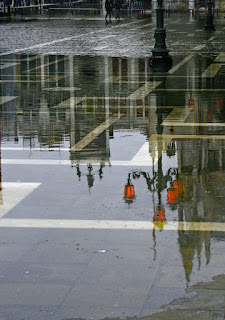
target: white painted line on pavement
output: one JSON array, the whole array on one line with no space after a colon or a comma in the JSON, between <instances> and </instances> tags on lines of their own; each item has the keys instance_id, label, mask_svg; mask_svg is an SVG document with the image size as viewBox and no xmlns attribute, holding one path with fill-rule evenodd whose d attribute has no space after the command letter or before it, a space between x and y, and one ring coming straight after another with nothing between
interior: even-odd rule
<instances>
[{"instance_id":1,"label":"white painted line on pavement","mask_svg":"<svg viewBox=\"0 0 225 320\"><path fill-rule=\"evenodd\" d=\"M15 79L9 80L5 79L7 80L0 80L0 83L39 83L42 81L40 80L23 80ZM51 77L52 78L45 79L45 82L55 82L57 81L55 79ZM59 76L57 80L60 80L64 78L63 76ZM51 88L49 89L48 87L48 90L51 90Z\"/></svg>"},{"instance_id":2,"label":"white painted line on pavement","mask_svg":"<svg viewBox=\"0 0 225 320\"><path fill-rule=\"evenodd\" d=\"M147 27L155 24L152 22L144 25L143 25L133 28L130 29L131 31L136 30ZM149 30L148 31L149 33Z\"/></svg>"},{"instance_id":3,"label":"white painted line on pavement","mask_svg":"<svg viewBox=\"0 0 225 320\"><path fill-rule=\"evenodd\" d=\"M168 71L168 74L172 74L176 71L187 62L195 55L193 54L191 54L189 55L180 62L178 64Z\"/></svg>"},{"instance_id":4,"label":"white painted line on pavement","mask_svg":"<svg viewBox=\"0 0 225 320\"><path fill-rule=\"evenodd\" d=\"M24 147L2 147L1 145L1 150L4 151L30 151L28 152L33 151L42 151L40 152L47 151L45 152L52 151L60 152L63 151L70 151L70 148L62 148L52 147L40 148Z\"/></svg>"},{"instance_id":5,"label":"white painted line on pavement","mask_svg":"<svg viewBox=\"0 0 225 320\"><path fill-rule=\"evenodd\" d=\"M164 134L160 136L163 138L161 139L168 139L166 138L175 139L208 139L223 140L225 139L225 135L179 135L175 134L171 135Z\"/></svg>"},{"instance_id":6,"label":"white painted line on pavement","mask_svg":"<svg viewBox=\"0 0 225 320\"><path fill-rule=\"evenodd\" d=\"M2 104L7 103L16 99L20 97L18 96L0 96L0 105L4 105Z\"/></svg>"},{"instance_id":7,"label":"white painted line on pavement","mask_svg":"<svg viewBox=\"0 0 225 320\"><path fill-rule=\"evenodd\" d=\"M216 57L214 61L217 62L225 62L225 52L220 53L217 57Z\"/></svg>"},{"instance_id":8,"label":"white painted line on pavement","mask_svg":"<svg viewBox=\"0 0 225 320\"><path fill-rule=\"evenodd\" d=\"M154 165L153 161L156 157L156 153L160 150L162 152L164 152L172 139L214 139L218 140L221 139L225 139L225 136L219 135L185 135L165 135L167 134L160 135L154 134L149 138L149 142L145 142L138 152L136 154L132 159L131 162L138 164L143 164L144 166L144 163L150 166ZM166 120L163 123L163 125L170 126L184 126L187 124L180 122L170 122ZM193 126L193 124L189 122L188 126Z\"/></svg>"},{"instance_id":9,"label":"white painted line on pavement","mask_svg":"<svg viewBox=\"0 0 225 320\"><path fill-rule=\"evenodd\" d=\"M192 58L193 58L194 54L190 54L170 70L169 69L168 74L172 74L176 71L181 67ZM200 45L195 47L192 49L195 51L197 51L202 49L206 46L204 45Z\"/></svg>"},{"instance_id":10,"label":"white painted line on pavement","mask_svg":"<svg viewBox=\"0 0 225 320\"><path fill-rule=\"evenodd\" d=\"M69 91L73 90L73 91L77 90L75 91L81 90L81 88L75 87L54 87L50 88L44 88L45 91L58 91L56 92L61 91Z\"/></svg>"},{"instance_id":11,"label":"white painted line on pavement","mask_svg":"<svg viewBox=\"0 0 225 320\"><path fill-rule=\"evenodd\" d=\"M202 73L202 77L207 77L212 78L216 76L216 75L219 71L222 66L222 64L217 63L213 63Z\"/></svg>"},{"instance_id":12,"label":"white painted line on pavement","mask_svg":"<svg viewBox=\"0 0 225 320\"><path fill-rule=\"evenodd\" d=\"M40 183L32 183L12 182L3 182L2 185L2 189L0 193L0 204L1 202L0 209L0 218L1 218L10 210L14 207L28 195L34 190L42 184Z\"/></svg>"},{"instance_id":13,"label":"white painted line on pavement","mask_svg":"<svg viewBox=\"0 0 225 320\"><path fill-rule=\"evenodd\" d=\"M110 126L115 122L120 119L121 116L123 116L123 114L121 114L116 116L111 117L105 121L88 134L81 140L72 147L71 146L71 151L80 151L94 140L97 136L103 132Z\"/></svg>"},{"instance_id":14,"label":"white painted line on pavement","mask_svg":"<svg viewBox=\"0 0 225 320\"><path fill-rule=\"evenodd\" d=\"M206 45L199 45L195 47L194 46L193 50L198 51L206 47Z\"/></svg>"},{"instance_id":15,"label":"white painted line on pavement","mask_svg":"<svg viewBox=\"0 0 225 320\"><path fill-rule=\"evenodd\" d=\"M149 221L142 221L120 220L72 220L50 219L7 219L3 218L5 219L0 219L0 227L19 228L40 228L73 229L80 229L103 230L153 230L155 227L153 222ZM162 229L165 231L206 231L225 232L225 223L215 222L181 222L167 221Z\"/></svg>"},{"instance_id":16,"label":"white painted line on pavement","mask_svg":"<svg viewBox=\"0 0 225 320\"><path fill-rule=\"evenodd\" d=\"M66 100L65 100L54 106L52 107L55 108L68 108L66 107L70 108L71 106L71 100L70 98ZM76 105L81 102L85 100L85 97L74 97L75 102L75 106Z\"/></svg>"},{"instance_id":17,"label":"white painted line on pavement","mask_svg":"<svg viewBox=\"0 0 225 320\"><path fill-rule=\"evenodd\" d=\"M71 165L71 161L69 160L48 160L30 159L1 159L1 164L5 164L12 165L10 164L25 165Z\"/></svg>"},{"instance_id":18,"label":"white painted line on pavement","mask_svg":"<svg viewBox=\"0 0 225 320\"><path fill-rule=\"evenodd\" d=\"M163 125L166 126L182 126L189 127L187 126L196 127L225 127L225 123L192 123L190 122L182 123L166 121L167 122L163 122Z\"/></svg>"},{"instance_id":19,"label":"white painted line on pavement","mask_svg":"<svg viewBox=\"0 0 225 320\"><path fill-rule=\"evenodd\" d=\"M192 109L190 108L184 107L186 108L177 108L175 107L170 113L167 117L163 122L162 125L169 125L167 124L171 122L176 123L184 123L184 122L190 114L192 111Z\"/></svg>"},{"instance_id":20,"label":"white painted line on pavement","mask_svg":"<svg viewBox=\"0 0 225 320\"><path fill-rule=\"evenodd\" d=\"M104 49L109 48L109 45L102 45L104 46L93 47L93 50L100 51Z\"/></svg>"},{"instance_id":21,"label":"white painted line on pavement","mask_svg":"<svg viewBox=\"0 0 225 320\"><path fill-rule=\"evenodd\" d=\"M101 162L89 160L60 160L48 160L28 159L2 159L1 162L2 165L53 165L65 165L70 166L78 164L81 165L87 165L91 163L94 166L98 166L102 164L102 160ZM106 161L104 162L109 163L110 166L148 166L150 165L148 161L128 161L124 161L120 160L122 161Z\"/></svg>"},{"instance_id":22,"label":"white painted line on pavement","mask_svg":"<svg viewBox=\"0 0 225 320\"><path fill-rule=\"evenodd\" d=\"M149 93L161 84L161 81L148 81L142 86L134 92L129 96L128 95L127 99L141 99L148 95Z\"/></svg>"},{"instance_id":23,"label":"white painted line on pavement","mask_svg":"<svg viewBox=\"0 0 225 320\"><path fill-rule=\"evenodd\" d=\"M187 88L180 88L174 89L176 88L166 89L160 89L162 88L158 89L157 88L153 90L156 91L164 91L171 92L175 91L179 92L177 91L184 92L224 92L225 90L225 89L220 88L210 89L204 88L206 89L194 88L196 89L192 88L193 89Z\"/></svg>"},{"instance_id":24,"label":"white painted line on pavement","mask_svg":"<svg viewBox=\"0 0 225 320\"><path fill-rule=\"evenodd\" d=\"M132 161L141 161L141 162L145 161L149 163L151 165L153 165L153 160L149 152L149 142L145 142L138 152L136 154L132 159Z\"/></svg>"},{"instance_id":25,"label":"white painted line on pavement","mask_svg":"<svg viewBox=\"0 0 225 320\"><path fill-rule=\"evenodd\" d=\"M37 183L23 182L2 182L1 185L2 189L34 189L38 187L41 183Z\"/></svg>"},{"instance_id":26,"label":"white painted line on pavement","mask_svg":"<svg viewBox=\"0 0 225 320\"><path fill-rule=\"evenodd\" d=\"M13 67L19 64L17 63L6 63L2 65L0 65L0 70L1 70L11 67Z\"/></svg>"}]
</instances>

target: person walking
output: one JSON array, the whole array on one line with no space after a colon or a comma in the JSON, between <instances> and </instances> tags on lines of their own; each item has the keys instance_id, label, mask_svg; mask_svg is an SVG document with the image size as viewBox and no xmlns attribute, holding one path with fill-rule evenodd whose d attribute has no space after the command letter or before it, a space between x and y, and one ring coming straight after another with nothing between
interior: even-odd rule
<instances>
[{"instance_id":1,"label":"person walking","mask_svg":"<svg viewBox=\"0 0 225 320\"><path fill-rule=\"evenodd\" d=\"M119 20L120 20L120 14L121 4L121 0L116 0L115 3L116 15L116 19Z\"/></svg>"},{"instance_id":2,"label":"person walking","mask_svg":"<svg viewBox=\"0 0 225 320\"><path fill-rule=\"evenodd\" d=\"M109 17L109 21L111 21L111 18L113 6L113 0L106 0L105 3L105 7L106 13L105 20L107 20L108 15Z\"/></svg>"}]
</instances>

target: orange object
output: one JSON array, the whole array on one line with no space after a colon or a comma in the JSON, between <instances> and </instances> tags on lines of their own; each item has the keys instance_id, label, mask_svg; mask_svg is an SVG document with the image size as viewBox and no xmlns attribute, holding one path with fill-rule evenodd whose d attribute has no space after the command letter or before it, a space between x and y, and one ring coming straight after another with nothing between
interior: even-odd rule
<instances>
[{"instance_id":1,"label":"orange object","mask_svg":"<svg viewBox=\"0 0 225 320\"><path fill-rule=\"evenodd\" d=\"M124 197L128 199L133 199L135 195L134 188L134 186L132 185L127 184L129 185L125 185L124 192Z\"/></svg>"},{"instance_id":2,"label":"orange object","mask_svg":"<svg viewBox=\"0 0 225 320\"><path fill-rule=\"evenodd\" d=\"M220 98L216 98L215 102L215 106L217 110L221 110L221 109L223 105L223 99L221 96Z\"/></svg>"},{"instance_id":3,"label":"orange object","mask_svg":"<svg viewBox=\"0 0 225 320\"><path fill-rule=\"evenodd\" d=\"M207 112L207 120L210 121L211 121L213 116L211 112Z\"/></svg>"},{"instance_id":4,"label":"orange object","mask_svg":"<svg viewBox=\"0 0 225 320\"><path fill-rule=\"evenodd\" d=\"M167 191L167 199L168 203L173 204L177 202L178 196L178 188L168 188Z\"/></svg>"},{"instance_id":5,"label":"orange object","mask_svg":"<svg viewBox=\"0 0 225 320\"><path fill-rule=\"evenodd\" d=\"M194 106L194 99L189 99L188 104L190 108L193 108Z\"/></svg>"},{"instance_id":6,"label":"orange object","mask_svg":"<svg viewBox=\"0 0 225 320\"><path fill-rule=\"evenodd\" d=\"M183 190L184 192L183 187L182 180L175 180L173 183L174 188L178 189L177 190L178 196L183 194Z\"/></svg>"},{"instance_id":7,"label":"orange object","mask_svg":"<svg viewBox=\"0 0 225 320\"><path fill-rule=\"evenodd\" d=\"M155 214L153 220L154 221L165 221L165 210L164 208L158 209L160 208L156 209Z\"/></svg>"},{"instance_id":8,"label":"orange object","mask_svg":"<svg viewBox=\"0 0 225 320\"><path fill-rule=\"evenodd\" d=\"M154 226L161 230L163 230L163 227L166 222L165 214L165 210L164 207L160 206L159 205L155 212L153 219Z\"/></svg>"}]
</instances>

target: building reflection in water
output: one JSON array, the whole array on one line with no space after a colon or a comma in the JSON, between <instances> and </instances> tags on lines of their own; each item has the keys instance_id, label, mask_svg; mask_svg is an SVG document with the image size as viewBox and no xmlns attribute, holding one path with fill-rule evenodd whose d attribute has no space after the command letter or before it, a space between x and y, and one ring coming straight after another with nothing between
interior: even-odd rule
<instances>
[{"instance_id":1,"label":"building reflection in water","mask_svg":"<svg viewBox=\"0 0 225 320\"><path fill-rule=\"evenodd\" d=\"M0 112L0 205L3 205L2 189L2 172L1 157L1 135L2 127L1 114L1 110Z\"/></svg>"},{"instance_id":2,"label":"building reflection in water","mask_svg":"<svg viewBox=\"0 0 225 320\"><path fill-rule=\"evenodd\" d=\"M104 159L108 161L110 156L109 149L109 139L113 137L113 128L120 129L129 129L140 128L145 135L147 129L148 113L148 104L145 99L135 101L126 97L128 93L145 81L147 74L145 74L147 59L137 60L139 59L104 58L104 64L101 57L71 57L48 55L27 55L12 55L9 62L15 65L1 72L1 96L10 96L19 97L17 106L14 101L3 105L3 117L7 124L3 129L3 138L13 141L16 137L24 147L48 147L61 148L69 145L71 149L71 160L75 162L93 158L93 160ZM82 149L75 145L96 128L96 125L100 125L105 122L107 129L95 135L95 138L86 145L83 141ZM122 121L108 122L110 117L118 117ZM1 56L1 63L6 64L9 60ZM10 111L9 106L15 114L6 111Z\"/></svg>"},{"instance_id":3,"label":"building reflection in water","mask_svg":"<svg viewBox=\"0 0 225 320\"><path fill-rule=\"evenodd\" d=\"M196 93L195 89L211 89L222 86L222 78L210 83L194 76L196 72L195 64L204 69L204 60L193 61L187 72L187 77L169 77L149 74L148 59L136 59L43 55L12 55L7 58L1 57L1 64L12 63L12 67L1 70L1 94L2 98L1 113L1 142L15 144L20 146L45 150L68 148L71 164L75 166L78 179L86 177L89 190L94 186L95 176L103 178L105 165L110 163L110 139L114 139L114 132L121 130L137 130L149 140L149 154L153 162L153 170L151 173L141 170L127 171L127 179L124 190L124 199L131 205L138 196L135 190L135 179L144 178L152 198L154 211L151 218L154 223L153 238L156 244L156 229L163 230L169 210L172 218L181 222L189 221L198 222L224 221L224 188L225 150L224 139L212 138L208 139L207 135L223 135L223 127L217 124L224 123L224 95L213 92ZM200 269L202 248L205 247L206 264L210 262L210 241L212 237L221 241L223 234L205 231L178 231L178 239L187 281L189 282L196 256ZM129 95L149 81L161 81L160 90L130 100ZM169 159L175 159L172 166L164 169L163 156L169 164ZM187 88L185 92L167 92L168 88ZM190 137L180 139L178 135L185 135ZM166 189L167 199L161 195ZM194 125L183 125L186 120ZM216 122L216 126L207 125ZM174 123L174 119L181 124ZM154 163L157 159L157 167Z\"/></svg>"}]
</instances>

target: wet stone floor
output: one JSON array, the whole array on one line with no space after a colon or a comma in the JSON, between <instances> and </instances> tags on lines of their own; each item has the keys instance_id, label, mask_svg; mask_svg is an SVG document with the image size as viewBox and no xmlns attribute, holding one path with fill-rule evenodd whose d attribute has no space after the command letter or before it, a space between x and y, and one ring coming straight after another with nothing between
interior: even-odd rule
<instances>
[{"instance_id":1,"label":"wet stone floor","mask_svg":"<svg viewBox=\"0 0 225 320\"><path fill-rule=\"evenodd\" d=\"M166 40L174 65L167 71L156 71L151 68L149 59L154 43L155 14L148 16L123 17L119 23L105 24L104 17L50 17L42 16L18 22L1 24L2 34L0 60L1 186L0 191L0 320L13 320L130 319L157 320L224 319L225 315L225 87L225 47L224 40L225 20L222 15L215 17L216 31L204 31L205 16L190 16L183 14L165 15Z\"/></svg>"}]
</instances>

